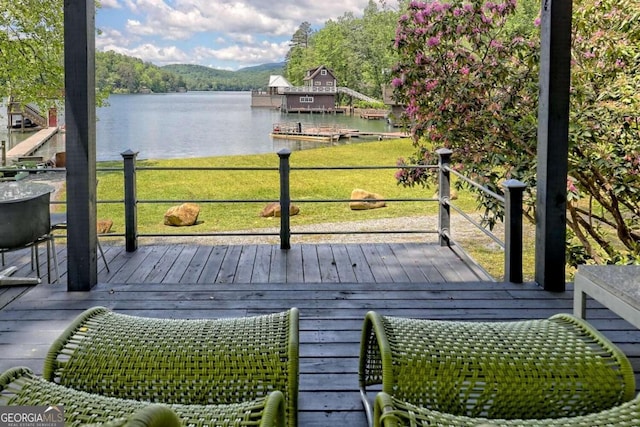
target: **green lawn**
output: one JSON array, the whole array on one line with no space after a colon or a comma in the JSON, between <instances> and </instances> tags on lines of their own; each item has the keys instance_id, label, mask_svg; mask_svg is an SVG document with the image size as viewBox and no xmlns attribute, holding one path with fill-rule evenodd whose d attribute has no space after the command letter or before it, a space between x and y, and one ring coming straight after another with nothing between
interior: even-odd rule
<instances>
[{"instance_id":1,"label":"green lawn","mask_svg":"<svg viewBox=\"0 0 640 427\"><path fill-rule=\"evenodd\" d=\"M255 200L277 200L279 193L278 155L271 154L185 159L151 160L138 161L139 167L244 167L273 168L277 170L256 171L137 171L137 196L139 200L167 200L166 203L138 203L138 229L140 233L195 233L237 231L274 226L275 222L258 215L266 203ZM291 226L317 223L359 221L370 219L436 215L438 207L436 203L419 201L403 202L388 202L386 208L364 211L352 211L346 202L317 203L304 200L349 199L352 189L360 188L377 193L388 199L429 198L434 196L435 188L406 188L397 184L394 177L395 169L372 170L291 170L291 198L300 208L300 214L291 218ZM291 169L306 167L376 166L395 166L397 158L409 156L413 149L410 139L400 139L341 145L293 152L290 158ZM201 209L199 224L188 229L164 226L163 215L169 207L180 203L175 200L207 200L231 199L247 201L240 203L198 203ZM477 237L465 238L465 247L473 256L477 255L489 272L498 277L502 275L503 253L489 242L479 231ZM123 200L123 172L99 171L98 201ZM112 232L124 233L124 206L119 203L98 203L98 218L113 220ZM475 201L469 193L461 191L456 204L467 212L475 212ZM106 167L121 167L121 162L99 163L98 169ZM529 277L533 274L526 270L525 275Z\"/></svg>"}]
</instances>

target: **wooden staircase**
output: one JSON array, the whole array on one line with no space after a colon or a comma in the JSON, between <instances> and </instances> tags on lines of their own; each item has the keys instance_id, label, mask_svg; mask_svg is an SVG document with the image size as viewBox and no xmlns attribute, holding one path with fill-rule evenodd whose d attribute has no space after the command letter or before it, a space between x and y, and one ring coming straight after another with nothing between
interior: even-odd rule
<instances>
[{"instance_id":1,"label":"wooden staircase","mask_svg":"<svg viewBox=\"0 0 640 427\"><path fill-rule=\"evenodd\" d=\"M41 113L35 105L31 104L22 104L18 102L13 101L8 104L8 113L10 120L13 116L20 115L23 119L27 118L33 123L43 128L48 128L48 118Z\"/></svg>"}]
</instances>

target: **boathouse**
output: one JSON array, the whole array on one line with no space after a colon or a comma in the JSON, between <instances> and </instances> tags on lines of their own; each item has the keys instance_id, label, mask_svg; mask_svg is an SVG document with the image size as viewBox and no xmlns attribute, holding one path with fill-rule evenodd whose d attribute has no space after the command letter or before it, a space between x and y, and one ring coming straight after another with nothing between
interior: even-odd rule
<instances>
[{"instance_id":1,"label":"boathouse","mask_svg":"<svg viewBox=\"0 0 640 427\"><path fill-rule=\"evenodd\" d=\"M271 75L269 81L267 90L256 90L252 91L251 104L252 107L280 108L283 103L285 89L292 87L291 83L286 78L281 75Z\"/></svg>"},{"instance_id":2,"label":"boathouse","mask_svg":"<svg viewBox=\"0 0 640 427\"><path fill-rule=\"evenodd\" d=\"M338 83L334 72L324 65L322 65L316 68L308 70L304 76L304 86L289 87L284 89L284 95L282 106L282 111L286 113L296 112L307 113L315 113L336 112L336 96L338 87Z\"/></svg>"}]
</instances>

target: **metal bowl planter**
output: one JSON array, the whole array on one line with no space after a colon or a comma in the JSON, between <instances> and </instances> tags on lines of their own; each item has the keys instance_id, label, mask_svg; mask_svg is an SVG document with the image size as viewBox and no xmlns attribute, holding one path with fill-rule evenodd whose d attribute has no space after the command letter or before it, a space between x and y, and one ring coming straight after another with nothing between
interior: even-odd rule
<instances>
[{"instance_id":1,"label":"metal bowl planter","mask_svg":"<svg viewBox=\"0 0 640 427\"><path fill-rule=\"evenodd\" d=\"M52 188L45 184L26 182L10 182L0 184L0 251L5 251L22 248L37 242L50 233L50 218L49 207Z\"/></svg>"}]
</instances>

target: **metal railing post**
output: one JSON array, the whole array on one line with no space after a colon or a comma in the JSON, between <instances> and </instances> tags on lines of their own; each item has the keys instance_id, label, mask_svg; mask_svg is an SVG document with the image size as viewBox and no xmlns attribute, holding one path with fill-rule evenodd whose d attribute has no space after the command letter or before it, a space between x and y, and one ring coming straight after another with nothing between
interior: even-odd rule
<instances>
[{"instance_id":1,"label":"metal railing post","mask_svg":"<svg viewBox=\"0 0 640 427\"><path fill-rule=\"evenodd\" d=\"M522 222L523 210L522 206L524 189L527 188L525 184L515 179L511 179L501 183L505 190L505 264L504 268L505 274L505 280L515 283L523 283L523 233Z\"/></svg>"},{"instance_id":2,"label":"metal railing post","mask_svg":"<svg viewBox=\"0 0 640 427\"><path fill-rule=\"evenodd\" d=\"M281 214L280 229L280 245L281 249L291 249L290 238L290 206L291 202L290 197L290 168L289 159L291 154L291 150L284 148L277 153L279 157L280 191L280 210Z\"/></svg>"},{"instance_id":3,"label":"metal railing post","mask_svg":"<svg viewBox=\"0 0 640 427\"><path fill-rule=\"evenodd\" d=\"M451 218L449 202L450 200L450 174L448 167L450 167L452 151L445 148L435 150L439 157L439 186L438 191L439 205L438 228L439 240L441 246L446 246L450 243L449 239L450 223Z\"/></svg>"},{"instance_id":4,"label":"metal railing post","mask_svg":"<svg viewBox=\"0 0 640 427\"><path fill-rule=\"evenodd\" d=\"M4 140L2 140L0 144L1 158L2 163L1 164L2 166L6 166L6 141Z\"/></svg>"},{"instance_id":5,"label":"metal railing post","mask_svg":"<svg viewBox=\"0 0 640 427\"><path fill-rule=\"evenodd\" d=\"M125 214L125 246L127 252L133 252L137 250L138 243L137 240L137 202L136 179L136 160L138 153L128 150L121 154L124 161L124 192Z\"/></svg>"}]
</instances>

